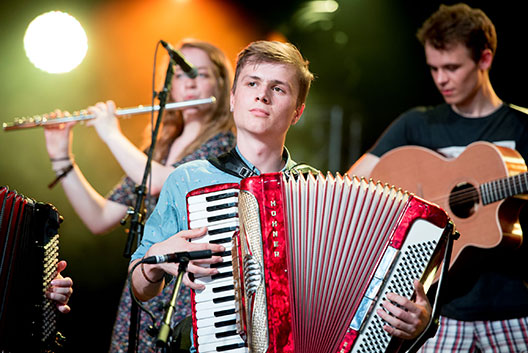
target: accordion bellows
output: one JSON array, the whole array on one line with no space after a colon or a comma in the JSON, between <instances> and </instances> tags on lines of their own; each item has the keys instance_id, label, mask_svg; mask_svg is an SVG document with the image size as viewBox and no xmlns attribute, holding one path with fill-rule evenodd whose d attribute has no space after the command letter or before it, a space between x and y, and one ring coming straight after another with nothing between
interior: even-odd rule
<instances>
[{"instance_id":1,"label":"accordion bellows","mask_svg":"<svg viewBox=\"0 0 528 353\"><path fill-rule=\"evenodd\" d=\"M226 351L243 349L254 352L384 352L396 343L383 329L384 321L375 313L388 292L394 292L410 298L413 292L413 279L420 279L427 289L433 280L441 261L449 218L442 209L401 190L383 184L347 176L317 175L290 177L281 172L242 179L238 199L239 232L233 232L232 256L237 335L247 347L225 345ZM209 341L230 331L219 325L203 347L209 347ZM195 337L200 340L199 328ZM199 353L205 351L198 345ZM223 344L221 338L217 348ZM208 284L215 281L203 280Z\"/></svg>"}]
</instances>

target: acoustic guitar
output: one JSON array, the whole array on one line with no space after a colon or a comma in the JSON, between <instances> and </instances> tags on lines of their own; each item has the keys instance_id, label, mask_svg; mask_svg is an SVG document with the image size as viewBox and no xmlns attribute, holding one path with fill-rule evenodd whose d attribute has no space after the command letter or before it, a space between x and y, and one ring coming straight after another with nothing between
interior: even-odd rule
<instances>
[{"instance_id":1,"label":"acoustic guitar","mask_svg":"<svg viewBox=\"0 0 528 353\"><path fill-rule=\"evenodd\" d=\"M438 205L447 211L460 234L460 238L454 242L450 266L456 261L461 251L470 246L490 248L500 245L519 246L522 241L522 232L519 222L519 211L526 201L526 195L520 195L528 192L528 176L526 164L521 156L517 151L485 142L480 141L470 144L458 158L449 159L429 149L416 146L407 146L396 148L383 155L371 173L371 178L386 183L392 184Z\"/></svg>"}]
</instances>

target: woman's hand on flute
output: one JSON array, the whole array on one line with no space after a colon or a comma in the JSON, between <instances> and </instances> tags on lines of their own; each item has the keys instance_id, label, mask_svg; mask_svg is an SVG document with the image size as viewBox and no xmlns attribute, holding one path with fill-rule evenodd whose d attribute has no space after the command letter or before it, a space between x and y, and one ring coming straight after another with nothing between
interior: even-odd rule
<instances>
[{"instance_id":1,"label":"woman's hand on flute","mask_svg":"<svg viewBox=\"0 0 528 353\"><path fill-rule=\"evenodd\" d=\"M112 139L115 134L120 135L122 134L119 122L115 114L116 110L116 105L111 99L105 103L100 101L93 106L91 106L87 109L89 113L94 115L96 117L87 122L87 126L93 126L96 130L101 139L107 144Z\"/></svg>"}]
</instances>

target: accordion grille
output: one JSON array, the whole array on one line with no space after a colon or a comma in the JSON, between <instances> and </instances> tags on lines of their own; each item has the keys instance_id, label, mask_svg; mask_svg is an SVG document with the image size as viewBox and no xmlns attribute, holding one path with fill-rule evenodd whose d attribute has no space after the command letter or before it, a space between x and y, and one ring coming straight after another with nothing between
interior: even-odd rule
<instances>
[{"instance_id":1,"label":"accordion grille","mask_svg":"<svg viewBox=\"0 0 528 353\"><path fill-rule=\"evenodd\" d=\"M414 290L411 279L420 278L424 269L423 264L428 262L433 254L438 244L437 240L431 240L424 242L416 242L403 248L400 256L395 264L395 270L388 281L387 287L384 293L392 292L410 298ZM363 330L364 334L359 336L352 353L377 353L380 347L387 347L391 337L383 330L383 326L387 324L377 315L373 315L365 325ZM381 301L387 300L386 296L382 296ZM379 303L373 310L380 308Z\"/></svg>"}]
</instances>

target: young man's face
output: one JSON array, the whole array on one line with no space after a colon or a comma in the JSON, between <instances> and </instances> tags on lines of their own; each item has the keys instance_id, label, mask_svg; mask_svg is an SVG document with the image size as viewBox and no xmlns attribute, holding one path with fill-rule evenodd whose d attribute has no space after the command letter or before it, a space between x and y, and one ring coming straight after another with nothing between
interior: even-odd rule
<instances>
[{"instance_id":1,"label":"young man's face","mask_svg":"<svg viewBox=\"0 0 528 353\"><path fill-rule=\"evenodd\" d=\"M240 72L235 92L231 94L231 106L233 110L235 124L237 129L237 134L248 134L263 140L283 139L291 125L297 122L305 105L297 107L296 103L299 90L295 67L289 65L263 62L258 64L248 63Z\"/></svg>"},{"instance_id":2,"label":"young man's face","mask_svg":"<svg viewBox=\"0 0 528 353\"><path fill-rule=\"evenodd\" d=\"M469 49L465 46L459 43L453 45L443 50L436 49L431 45L426 42L425 47L425 51L426 61L430 69L431 74L435 84L447 104L458 106L471 103L482 84L484 71L479 69L479 64L472 59Z\"/></svg>"}]
</instances>

